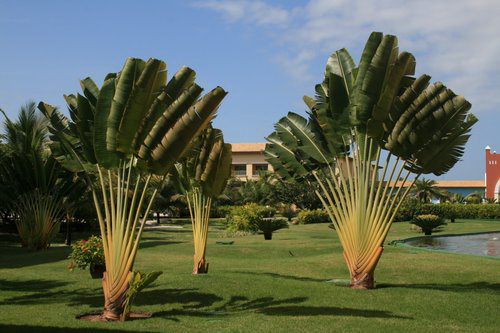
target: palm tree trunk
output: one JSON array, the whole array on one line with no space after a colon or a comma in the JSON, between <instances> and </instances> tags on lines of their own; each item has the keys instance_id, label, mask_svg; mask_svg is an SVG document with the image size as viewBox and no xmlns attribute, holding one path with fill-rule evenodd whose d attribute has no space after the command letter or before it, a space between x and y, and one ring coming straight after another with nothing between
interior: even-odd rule
<instances>
[{"instance_id":1,"label":"palm tree trunk","mask_svg":"<svg viewBox=\"0 0 500 333\"><path fill-rule=\"evenodd\" d=\"M102 284L104 292L104 297L105 299L104 310L101 316L105 319L109 321L126 320L123 316L127 294L129 286L127 277L126 282L123 286L116 286L113 288L112 284L107 282L110 281L107 279L106 272L104 272L104 276L102 280Z\"/></svg>"},{"instance_id":2,"label":"palm tree trunk","mask_svg":"<svg viewBox=\"0 0 500 333\"><path fill-rule=\"evenodd\" d=\"M209 219L211 204L211 198L205 196L201 190L196 188L192 193L188 193L187 198L191 219L193 231L194 249L194 259L193 274L204 274L208 273L208 264L205 258Z\"/></svg>"},{"instance_id":3,"label":"palm tree trunk","mask_svg":"<svg viewBox=\"0 0 500 333\"><path fill-rule=\"evenodd\" d=\"M71 245L72 239L71 226L72 228L72 215L69 210L66 213L66 237L65 244L69 246Z\"/></svg>"},{"instance_id":4,"label":"palm tree trunk","mask_svg":"<svg viewBox=\"0 0 500 333\"><path fill-rule=\"evenodd\" d=\"M376 285L375 286L374 272L383 251L383 247L379 247L370 255L368 261L361 261L357 260L353 262L350 262L345 252L344 253L344 257L346 260L350 273L350 282L349 287L353 289L360 289L365 290L370 289L374 289Z\"/></svg>"}]
</instances>

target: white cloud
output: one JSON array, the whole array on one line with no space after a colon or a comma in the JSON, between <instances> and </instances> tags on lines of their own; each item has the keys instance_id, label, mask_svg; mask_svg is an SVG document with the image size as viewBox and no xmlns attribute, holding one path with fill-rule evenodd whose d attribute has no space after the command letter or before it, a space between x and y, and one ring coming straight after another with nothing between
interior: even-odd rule
<instances>
[{"instance_id":1,"label":"white cloud","mask_svg":"<svg viewBox=\"0 0 500 333\"><path fill-rule=\"evenodd\" d=\"M500 39L498 35L500 31L500 0L422 0L416 1L382 0L378 1L364 0L310 0L305 5L286 9L261 1L244 1L210 0L196 5L221 12L232 22L241 21L258 26L273 25L277 30L269 34L269 38L277 42L276 61L291 77L309 84L311 80L311 65L322 59L326 60L329 53L342 47L350 49L355 59L359 58L359 54L364 42L372 30L398 35L400 49L413 52L417 59L417 74L428 73L436 80L441 80L456 92L464 94L474 105L474 112L494 109L500 107L500 94L498 90L500 83Z\"/></svg>"},{"instance_id":2,"label":"white cloud","mask_svg":"<svg viewBox=\"0 0 500 333\"><path fill-rule=\"evenodd\" d=\"M222 13L229 20L233 22L242 20L249 23L253 23L257 25L279 25L289 22L290 14L288 11L277 6L270 5L263 1L229 0L207 0L203 1L198 1L193 4L197 7L211 9Z\"/></svg>"}]
</instances>

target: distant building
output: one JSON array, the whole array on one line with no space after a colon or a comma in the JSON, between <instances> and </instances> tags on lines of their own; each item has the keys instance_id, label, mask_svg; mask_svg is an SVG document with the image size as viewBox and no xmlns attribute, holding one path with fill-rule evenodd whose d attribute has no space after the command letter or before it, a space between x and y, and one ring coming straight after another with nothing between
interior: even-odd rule
<instances>
[{"instance_id":1,"label":"distant building","mask_svg":"<svg viewBox=\"0 0 500 333\"><path fill-rule=\"evenodd\" d=\"M491 153L491 148L488 146L486 146L485 151L486 168L485 173L485 180L486 188L485 197L493 199L499 199L500 177L500 155L496 154L496 150Z\"/></svg>"},{"instance_id":2,"label":"distant building","mask_svg":"<svg viewBox=\"0 0 500 333\"><path fill-rule=\"evenodd\" d=\"M435 182L437 187L452 193L458 193L465 197L474 192L486 192L486 198L497 198L500 190L500 156L496 152L490 153L490 147L486 147L486 180L439 180ZM260 171L273 171L272 167L264 158L264 151L266 143L238 143L231 144L233 157L232 166L232 173L235 178L243 180L252 179L258 179ZM410 182L406 182L405 187L410 185Z\"/></svg>"},{"instance_id":3,"label":"distant building","mask_svg":"<svg viewBox=\"0 0 500 333\"><path fill-rule=\"evenodd\" d=\"M273 171L272 166L265 160L263 151L264 151L266 143L237 143L231 144L232 148L232 175L236 178L242 180L253 179L257 179L261 171Z\"/></svg>"}]
</instances>

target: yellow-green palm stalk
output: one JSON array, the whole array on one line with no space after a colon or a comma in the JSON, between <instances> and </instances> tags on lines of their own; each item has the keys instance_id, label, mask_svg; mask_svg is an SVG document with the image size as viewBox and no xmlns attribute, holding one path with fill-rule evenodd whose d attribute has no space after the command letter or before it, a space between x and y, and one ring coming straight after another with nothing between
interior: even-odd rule
<instances>
[{"instance_id":1,"label":"yellow-green palm stalk","mask_svg":"<svg viewBox=\"0 0 500 333\"><path fill-rule=\"evenodd\" d=\"M62 202L59 197L44 193L38 190L33 191L19 196L14 206L14 211L18 217L16 224L22 244L30 249L38 250L48 247L55 236L59 231L60 219L62 217L63 209Z\"/></svg>"},{"instance_id":2,"label":"yellow-green palm stalk","mask_svg":"<svg viewBox=\"0 0 500 333\"><path fill-rule=\"evenodd\" d=\"M458 96L439 82L429 85L430 77L426 75L414 78L415 60L411 53L403 52L399 53L396 36L373 32L368 40L357 67L345 48L335 52L328 59L323 82L316 86L316 98L305 96L304 100L310 110L308 120L295 113L290 113L275 124L275 130L268 138L265 154L279 176L290 181L302 181L310 177L316 178L320 185L318 195L329 214L344 250L343 254L349 270L352 288L368 289L374 287L374 272L383 250L383 244L396 213L410 188L406 183L414 173L413 182L422 174L442 175L453 167L462 155L469 136L470 129L477 120L469 111L472 106L462 96Z\"/></svg>"},{"instance_id":3,"label":"yellow-green palm stalk","mask_svg":"<svg viewBox=\"0 0 500 333\"><path fill-rule=\"evenodd\" d=\"M83 94L65 96L72 121L67 119L48 104L40 103L39 107L50 121L51 149L57 160L68 169L77 172L84 172L91 187L103 241L106 269L102 283L105 299L103 318L109 320L126 319L131 300L131 285L143 284L136 281L142 275L132 271L146 218L156 194L156 188L151 196L146 196L153 175L164 177L179 158L188 150L193 139L209 124L226 93L222 88L218 87L201 97L202 89L195 82L195 72L187 67L182 68L167 82L166 63L156 59L145 60L129 58L120 72L108 74L100 90L90 78L81 81Z\"/></svg>"},{"instance_id":4,"label":"yellow-green palm stalk","mask_svg":"<svg viewBox=\"0 0 500 333\"><path fill-rule=\"evenodd\" d=\"M178 188L178 190L185 194L188 204L193 229L194 251L194 259L193 274L208 273L208 264L205 257L209 222L212 199L221 194L225 187L230 174L231 160L231 146L224 143L222 132L209 126L196 140L191 151L181 163L177 163L173 177Z\"/></svg>"}]
</instances>

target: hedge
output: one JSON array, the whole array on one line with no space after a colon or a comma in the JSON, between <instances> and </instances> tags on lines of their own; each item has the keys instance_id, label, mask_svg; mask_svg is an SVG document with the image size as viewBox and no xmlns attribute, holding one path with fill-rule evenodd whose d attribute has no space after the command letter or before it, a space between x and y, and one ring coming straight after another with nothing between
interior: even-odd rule
<instances>
[{"instance_id":1,"label":"hedge","mask_svg":"<svg viewBox=\"0 0 500 333\"><path fill-rule=\"evenodd\" d=\"M456 219L500 219L500 204L424 204L404 203L395 218L395 222L402 221L410 221L415 215L430 214L437 215L450 220L453 222Z\"/></svg>"},{"instance_id":2,"label":"hedge","mask_svg":"<svg viewBox=\"0 0 500 333\"><path fill-rule=\"evenodd\" d=\"M329 216L326 211L322 209L318 209L312 210L304 209L306 210L302 210L298 213L297 220L299 224L306 224L319 223L330 222L330 220Z\"/></svg>"}]
</instances>

